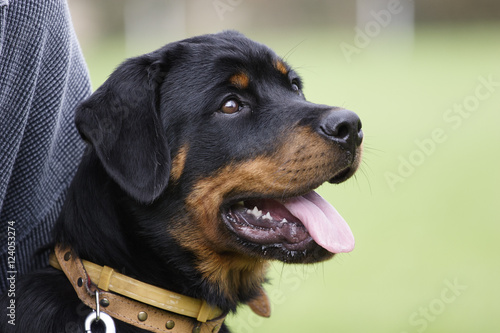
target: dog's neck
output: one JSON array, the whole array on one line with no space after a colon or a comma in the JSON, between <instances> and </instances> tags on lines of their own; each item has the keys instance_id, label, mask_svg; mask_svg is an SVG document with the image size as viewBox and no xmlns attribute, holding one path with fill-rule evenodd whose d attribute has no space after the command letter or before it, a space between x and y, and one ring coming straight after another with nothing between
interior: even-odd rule
<instances>
[{"instance_id":1,"label":"dog's neck","mask_svg":"<svg viewBox=\"0 0 500 333\"><path fill-rule=\"evenodd\" d=\"M234 311L239 303L245 303L260 293L260 285L254 283L253 290L248 290L249 285L247 281L235 287L231 295L227 294L216 284L204 280L195 265L196 258L189 252L182 248L161 229L168 221L154 221L152 215L146 215L142 213L158 207L131 203L131 199L112 181L93 153L84 156L84 157L68 193L66 202L58 221L57 233L54 238L56 242L71 246L80 257L100 265L107 265L121 273L150 284L188 296L203 299L225 311ZM182 199L167 193L169 205L181 204ZM150 228L142 228L141 226L151 227L152 223L160 228L153 233ZM154 218L168 218L160 215Z\"/></svg>"}]
</instances>

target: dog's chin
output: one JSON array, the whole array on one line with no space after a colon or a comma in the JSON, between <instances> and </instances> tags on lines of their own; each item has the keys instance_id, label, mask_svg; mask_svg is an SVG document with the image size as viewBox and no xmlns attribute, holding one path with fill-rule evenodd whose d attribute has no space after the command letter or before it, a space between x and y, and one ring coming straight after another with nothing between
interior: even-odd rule
<instances>
[{"instance_id":1,"label":"dog's chin","mask_svg":"<svg viewBox=\"0 0 500 333\"><path fill-rule=\"evenodd\" d=\"M245 248L245 254L249 251L256 256L271 260L278 260L289 263L310 263L319 262L330 258L335 255L317 244L301 220L292 214L285 206L283 199L264 198L254 199L242 200L228 205L222 209L222 220L235 237L237 243Z\"/></svg>"}]
</instances>

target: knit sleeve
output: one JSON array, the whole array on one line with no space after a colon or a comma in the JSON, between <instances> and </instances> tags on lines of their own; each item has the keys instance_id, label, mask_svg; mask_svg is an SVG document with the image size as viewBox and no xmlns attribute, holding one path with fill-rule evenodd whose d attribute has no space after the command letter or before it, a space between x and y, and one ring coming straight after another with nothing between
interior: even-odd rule
<instances>
[{"instance_id":1,"label":"knit sleeve","mask_svg":"<svg viewBox=\"0 0 500 333\"><path fill-rule=\"evenodd\" d=\"M0 229L0 255L0 263L7 263L7 222L14 226L16 243L15 262L17 274L21 275L46 263L47 255L35 251L50 242L51 228L61 208L67 188L74 174L83 150L83 144L74 125L74 109L79 102L90 94L91 89L87 70L71 22L67 4L62 0L0 1ZM6 288L6 267L0 267L0 292Z\"/></svg>"}]
</instances>

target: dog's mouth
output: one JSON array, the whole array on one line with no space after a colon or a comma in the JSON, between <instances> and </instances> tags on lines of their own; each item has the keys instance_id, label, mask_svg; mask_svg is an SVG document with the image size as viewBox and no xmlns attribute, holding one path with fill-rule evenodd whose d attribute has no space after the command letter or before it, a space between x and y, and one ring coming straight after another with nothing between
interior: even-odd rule
<instances>
[{"instance_id":1,"label":"dog's mouth","mask_svg":"<svg viewBox=\"0 0 500 333\"><path fill-rule=\"evenodd\" d=\"M315 243L331 253L351 252L354 247L354 238L349 226L333 206L315 192L311 191L303 195L284 199L251 199L237 202L223 209L222 216L224 221L234 233L244 241L260 246L264 249L273 248L283 248L289 251L305 251L314 247Z\"/></svg>"}]
</instances>

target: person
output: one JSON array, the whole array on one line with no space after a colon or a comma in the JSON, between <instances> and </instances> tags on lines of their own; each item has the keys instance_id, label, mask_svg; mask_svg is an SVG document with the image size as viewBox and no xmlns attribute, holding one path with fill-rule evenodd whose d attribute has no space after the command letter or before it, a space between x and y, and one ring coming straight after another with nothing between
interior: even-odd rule
<instances>
[{"instance_id":1,"label":"person","mask_svg":"<svg viewBox=\"0 0 500 333\"><path fill-rule=\"evenodd\" d=\"M48 251L38 251L51 243L51 229L61 209L65 195L83 152L84 145L74 125L74 110L78 103L91 94L89 75L72 25L68 6L65 0L0 0L0 239L0 294L13 287L11 279L48 264Z\"/></svg>"}]
</instances>

